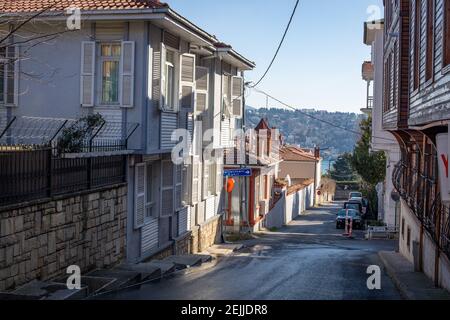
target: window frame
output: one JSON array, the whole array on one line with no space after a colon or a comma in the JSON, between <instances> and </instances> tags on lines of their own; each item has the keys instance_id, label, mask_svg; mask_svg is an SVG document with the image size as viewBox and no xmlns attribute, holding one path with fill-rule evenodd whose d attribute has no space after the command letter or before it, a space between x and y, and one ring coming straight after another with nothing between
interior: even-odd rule
<instances>
[{"instance_id":1,"label":"window frame","mask_svg":"<svg viewBox=\"0 0 450 320\"><path fill-rule=\"evenodd\" d=\"M420 60L421 48L422 30L421 26L422 20L422 2L419 0L415 0L414 7L415 5L414 12L415 13L414 20L414 40L413 63L413 73L414 71L413 80L413 91L420 89Z\"/></svg>"},{"instance_id":2,"label":"window frame","mask_svg":"<svg viewBox=\"0 0 450 320\"><path fill-rule=\"evenodd\" d=\"M99 72L97 79L99 86L99 95L97 98L98 105L102 107L117 107L121 106L121 79L122 57L123 54L122 49L122 43L118 41L113 41L109 42L98 42L98 58L96 61ZM117 102L106 102L103 100L104 88L103 78L104 64L106 62L118 62L118 71L117 94ZM102 49L103 46L112 46L119 46L120 50L120 54L117 56L103 56Z\"/></svg>"},{"instance_id":3,"label":"window frame","mask_svg":"<svg viewBox=\"0 0 450 320\"><path fill-rule=\"evenodd\" d=\"M434 53L435 47L435 28L436 4L435 0L427 0L426 35L426 50L425 73L425 83L428 83L434 81L434 67L435 51Z\"/></svg>"},{"instance_id":4,"label":"window frame","mask_svg":"<svg viewBox=\"0 0 450 320\"><path fill-rule=\"evenodd\" d=\"M165 50L164 68L164 86L163 90L164 96L164 107L166 111L173 112L177 112L179 107L179 99L178 92L180 85L178 80L180 72L179 68L180 68L178 61L180 58L180 53L170 47L164 46ZM168 69L169 67L173 68L172 81L173 79L172 92L172 105L169 105L168 100L168 95L169 81L168 74L169 76ZM173 54L173 62L167 60L168 54Z\"/></svg>"},{"instance_id":5,"label":"window frame","mask_svg":"<svg viewBox=\"0 0 450 320\"><path fill-rule=\"evenodd\" d=\"M155 204L153 191L154 189L154 170L153 172L154 167L153 163L145 163L145 203L144 224L148 223L148 220L156 218L155 217L154 210ZM148 215L148 211L150 211L150 215ZM150 180L149 177L149 173L150 175ZM149 196L150 194L150 198L149 200Z\"/></svg>"},{"instance_id":6,"label":"window frame","mask_svg":"<svg viewBox=\"0 0 450 320\"><path fill-rule=\"evenodd\" d=\"M18 82L17 65L18 61L18 53L19 47L15 45L5 46L3 56L0 56L0 67L2 70L3 83L3 87L1 90L0 105L5 106L17 106L17 91L19 83ZM12 80L8 77L12 73ZM9 89L11 83L12 85L12 89Z\"/></svg>"}]
</instances>

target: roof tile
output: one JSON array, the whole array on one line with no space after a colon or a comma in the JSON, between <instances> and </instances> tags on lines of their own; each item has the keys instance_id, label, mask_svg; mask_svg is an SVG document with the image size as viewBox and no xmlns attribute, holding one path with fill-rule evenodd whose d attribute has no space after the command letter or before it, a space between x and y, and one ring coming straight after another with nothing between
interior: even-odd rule
<instances>
[{"instance_id":1,"label":"roof tile","mask_svg":"<svg viewBox=\"0 0 450 320\"><path fill-rule=\"evenodd\" d=\"M83 10L109 10L132 9L148 9L166 7L167 5L157 0L2 0L0 3L0 13L26 13L44 11L62 11L68 8L73 7Z\"/></svg>"}]
</instances>

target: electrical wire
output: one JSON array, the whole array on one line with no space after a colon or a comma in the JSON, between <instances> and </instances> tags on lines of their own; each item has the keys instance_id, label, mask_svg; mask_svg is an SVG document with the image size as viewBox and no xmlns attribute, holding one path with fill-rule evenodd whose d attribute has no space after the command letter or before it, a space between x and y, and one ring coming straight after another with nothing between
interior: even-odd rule
<instances>
[{"instance_id":1,"label":"electrical wire","mask_svg":"<svg viewBox=\"0 0 450 320\"><path fill-rule=\"evenodd\" d=\"M285 30L281 40L275 53L268 67L265 72L262 76L252 87L255 87L261 83L268 73L276 59L279 52L283 44L292 22L298 6L299 2L299 0L297 0L294 8L291 15L287 26Z\"/></svg>"},{"instance_id":2,"label":"electrical wire","mask_svg":"<svg viewBox=\"0 0 450 320\"><path fill-rule=\"evenodd\" d=\"M266 96L286 107L302 114L317 121L327 124L335 128L360 136L362 136L362 133L357 131L340 126L333 123L329 121L321 119L301 110L290 105L278 99L262 90L254 87L250 87L253 89L257 92ZM394 139L390 139L383 137L371 136L374 138L390 141L394 141Z\"/></svg>"}]
</instances>

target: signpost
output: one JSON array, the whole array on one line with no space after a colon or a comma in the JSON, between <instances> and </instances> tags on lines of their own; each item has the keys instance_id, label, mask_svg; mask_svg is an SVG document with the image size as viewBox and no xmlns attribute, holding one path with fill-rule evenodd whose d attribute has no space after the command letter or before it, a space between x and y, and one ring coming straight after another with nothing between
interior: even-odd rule
<instances>
[{"instance_id":1,"label":"signpost","mask_svg":"<svg viewBox=\"0 0 450 320\"><path fill-rule=\"evenodd\" d=\"M224 170L224 177L248 177L252 175L252 169L248 168L242 168L242 169Z\"/></svg>"},{"instance_id":2,"label":"signpost","mask_svg":"<svg viewBox=\"0 0 450 320\"><path fill-rule=\"evenodd\" d=\"M448 169L449 161L449 146L450 142L448 138L448 133L438 134L436 137L436 143L438 155L438 168L441 193L441 198L442 202L447 204L450 203L450 190L449 167Z\"/></svg>"}]
</instances>

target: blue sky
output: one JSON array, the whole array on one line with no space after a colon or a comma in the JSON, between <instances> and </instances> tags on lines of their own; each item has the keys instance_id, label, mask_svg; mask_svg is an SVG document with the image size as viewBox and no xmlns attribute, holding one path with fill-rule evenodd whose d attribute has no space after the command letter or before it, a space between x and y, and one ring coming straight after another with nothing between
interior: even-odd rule
<instances>
[{"instance_id":1,"label":"blue sky","mask_svg":"<svg viewBox=\"0 0 450 320\"><path fill-rule=\"evenodd\" d=\"M370 48L363 44L363 22L371 19L371 14L367 12L368 8L374 5L382 9L382 0L301 0L289 33L274 65L265 80L260 84L260 88L280 99L296 107L321 109L331 111L358 112L365 102L365 84L361 78L361 65L364 60L370 59ZM257 64L256 70L246 73L246 80L258 80L267 67L280 40L296 0L228 0L224 1L210 0L166 0L172 8L196 24L217 37ZM247 99L247 104L256 107L264 107L266 103L265 97L252 91ZM270 106L277 106L275 102L270 102Z\"/></svg>"}]
</instances>

